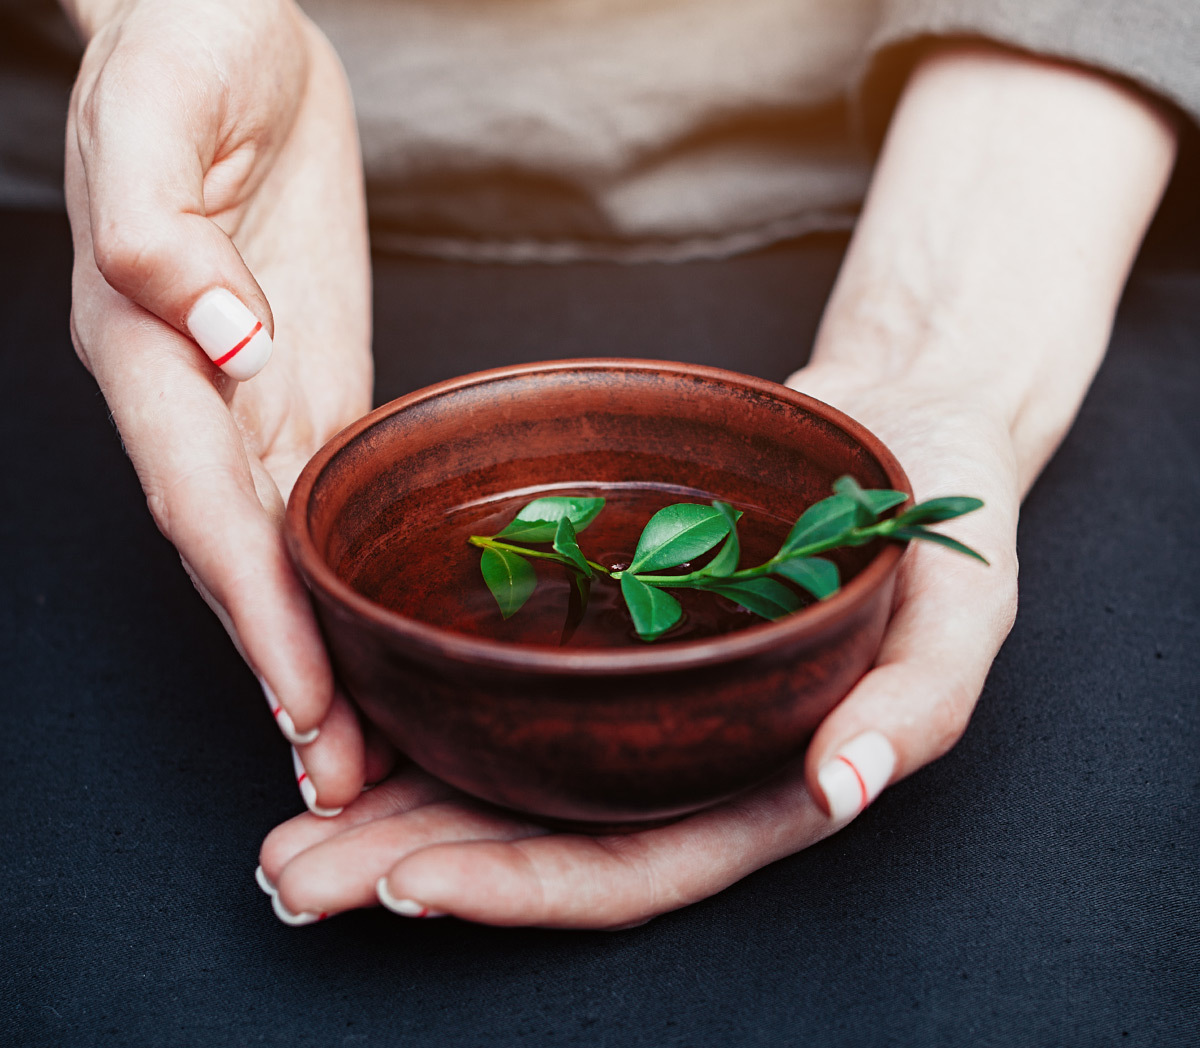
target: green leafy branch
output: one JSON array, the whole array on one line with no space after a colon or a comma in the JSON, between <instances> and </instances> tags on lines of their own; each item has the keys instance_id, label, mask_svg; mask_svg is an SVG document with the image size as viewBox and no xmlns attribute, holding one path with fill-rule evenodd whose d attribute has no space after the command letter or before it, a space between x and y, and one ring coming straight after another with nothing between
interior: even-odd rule
<instances>
[{"instance_id":1,"label":"green leafy branch","mask_svg":"<svg viewBox=\"0 0 1200 1048\"><path fill-rule=\"evenodd\" d=\"M604 498L545 497L529 502L503 530L492 536L470 536L469 542L482 549L481 572L505 619L516 613L532 595L538 582L530 560L549 560L564 565L573 575L568 631L583 616L593 579L600 575L618 582L638 636L645 641L656 640L680 622L683 612L679 601L667 590L685 588L715 593L768 620L800 610L805 601L788 582L818 600L825 600L841 587L837 565L819 555L839 548L862 546L877 539L901 542L917 540L935 543L988 563L977 551L927 526L968 514L984 505L979 499L957 496L931 499L890 518L882 515L907 500L905 493L884 489L865 489L847 475L833 483L834 494L807 508L796 521L776 554L761 564L739 569L741 551L737 528L742 513L720 500L707 505L680 502L656 512L643 529L629 567L613 571L585 557L577 538L604 508ZM717 553L702 568L666 575L717 548ZM549 545L549 549L532 549L522 543Z\"/></svg>"}]
</instances>

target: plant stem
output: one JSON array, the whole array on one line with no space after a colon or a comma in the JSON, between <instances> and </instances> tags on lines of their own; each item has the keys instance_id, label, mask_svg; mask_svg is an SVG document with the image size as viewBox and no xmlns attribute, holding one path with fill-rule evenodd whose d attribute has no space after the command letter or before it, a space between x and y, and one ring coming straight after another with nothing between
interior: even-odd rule
<instances>
[{"instance_id":1,"label":"plant stem","mask_svg":"<svg viewBox=\"0 0 1200 1048\"><path fill-rule=\"evenodd\" d=\"M780 563L797 558L813 556L845 545L852 542L856 544L889 535L897 525L893 519L887 519L865 527L848 529L827 539L791 550L785 555L781 553L760 565L739 570L727 576L711 576L703 569L680 575L635 574L636 578L647 584L662 588L702 587L705 583L720 585L767 575ZM469 543L478 547L506 550L531 558L551 560L569 567L575 567L570 560L557 552L542 551L503 542L489 536L473 536L468 537ZM587 560L588 566L614 580L618 580L626 573L622 571L614 572L591 560Z\"/></svg>"},{"instance_id":2,"label":"plant stem","mask_svg":"<svg viewBox=\"0 0 1200 1048\"><path fill-rule=\"evenodd\" d=\"M868 540L888 536L896 527L895 520L888 519L869 526L849 529L823 541L796 548L785 555L781 553L760 565L736 571L727 576L718 577L709 575L702 569L681 575L658 575L638 574L634 576L644 583L662 588L674 588L694 586L708 582L719 585L769 574L777 564L797 558L813 556L861 540ZM624 572L614 572L610 577L619 580Z\"/></svg>"},{"instance_id":3,"label":"plant stem","mask_svg":"<svg viewBox=\"0 0 1200 1048\"><path fill-rule=\"evenodd\" d=\"M547 559L574 568L574 563L564 556L556 552L541 551L499 541L489 536L477 536L473 535L468 538L469 543L481 548L487 548L500 549L516 553L530 558ZM585 558L588 565L606 576L611 577L612 573L604 566Z\"/></svg>"}]
</instances>

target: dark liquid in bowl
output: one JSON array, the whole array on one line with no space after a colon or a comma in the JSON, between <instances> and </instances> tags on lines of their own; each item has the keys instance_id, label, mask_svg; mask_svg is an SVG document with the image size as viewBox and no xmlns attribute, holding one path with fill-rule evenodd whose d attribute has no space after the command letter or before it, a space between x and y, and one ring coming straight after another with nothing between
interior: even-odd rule
<instances>
[{"instance_id":1,"label":"dark liquid in bowl","mask_svg":"<svg viewBox=\"0 0 1200 1048\"><path fill-rule=\"evenodd\" d=\"M605 648L645 644L636 635L617 583L597 574L583 617L572 615L572 573L561 564L532 560L538 581L537 590L517 613L505 621L479 570L481 550L467 542L469 535L493 535L502 529L526 503L541 495L605 496L606 507L578 538L586 557L612 570L627 568L644 525L657 510L676 502L708 503L716 496L692 489L635 486L575 487L557 486L454 509L438 521L407 526L344 558L339 572L355 589L377 603L413 619L453 631L510 643L581 648ZM701 639L764 623L764 619L715 594L673 588L684 610L683 621L656 643ZM751 505L735 504L745 512L738 529L742 550L740 568L762 563L776 552L793 523ZM690 567L699 567L712 556L707 554Z\"/></svg>"}]
</instances>

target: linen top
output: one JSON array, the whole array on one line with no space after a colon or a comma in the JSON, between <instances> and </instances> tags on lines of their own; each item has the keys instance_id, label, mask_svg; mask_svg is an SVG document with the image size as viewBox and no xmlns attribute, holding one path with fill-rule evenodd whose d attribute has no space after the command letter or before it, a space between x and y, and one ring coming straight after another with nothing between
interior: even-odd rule
<instances>
[{"instance_id":1,"label":"linen top","mask_svg":"<svg viewBox=\"0 0 1200 1048\"><path fill-rule=\"evenodd\" d=\"M883 127L920 46L940 37L973 37L1082 63L1127 79L1200 121L1200 5L1194 0L511 0L300 0L339 50L351 81L364 151L373 241L377 247L469 260L550 261L594 258L673 260L727 255L812 230L847 228L860 208ZM36 198L38 165L20 161L31 150L21 119L0 121L0 199ZM11 104L13 84L0 79L0 106Z\"/></svg>"},{"instance_id":2,"label":"linen top","mask_svg":"<svg viewBox=\"0 0 1200 1048\"><path fill-rule=\"evenodd\" d=\"M931 37L973 35L1094 65L1131 79L1196 114L1200 112L1200 9L1195 0L1037 0L386 0L302 0L343 56L353 86L364 148L376 245L461 258L523 260L588 258L675 259L725 255L806 231L850 226L867 187L874 148L916 46Z\"/></svg>"}]
</instances>

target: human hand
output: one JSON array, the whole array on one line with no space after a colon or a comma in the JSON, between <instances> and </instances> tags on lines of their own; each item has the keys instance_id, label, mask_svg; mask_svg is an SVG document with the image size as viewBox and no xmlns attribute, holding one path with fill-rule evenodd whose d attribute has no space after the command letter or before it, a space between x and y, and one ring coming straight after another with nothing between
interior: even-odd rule
<instances>
[{"instance_id":1,"label":"human hand","mask_svg":"<svg viewBox=\"0 0 1200 1048\"><path fill-rule=\"evenodd\" d=\"M229 0L79 0L67 5L89 41L72 97L67 135L66 190L75 247L71 325L76 350L102 390L160 529L178 550L188 573L262 683L282 731L303 753L301 793L311 808L331 811L359 795L363 777L363 741L355 712L338 694L306 593L290 567L279 531L285 500L302 465L329 436L369 408L371 389L369 269L361 173L352 107L341 66L327 42L290 2L243 4ZM246 343L219 369L208 359L226 357L241 341Z\"/></svg>"}]
</instances>

